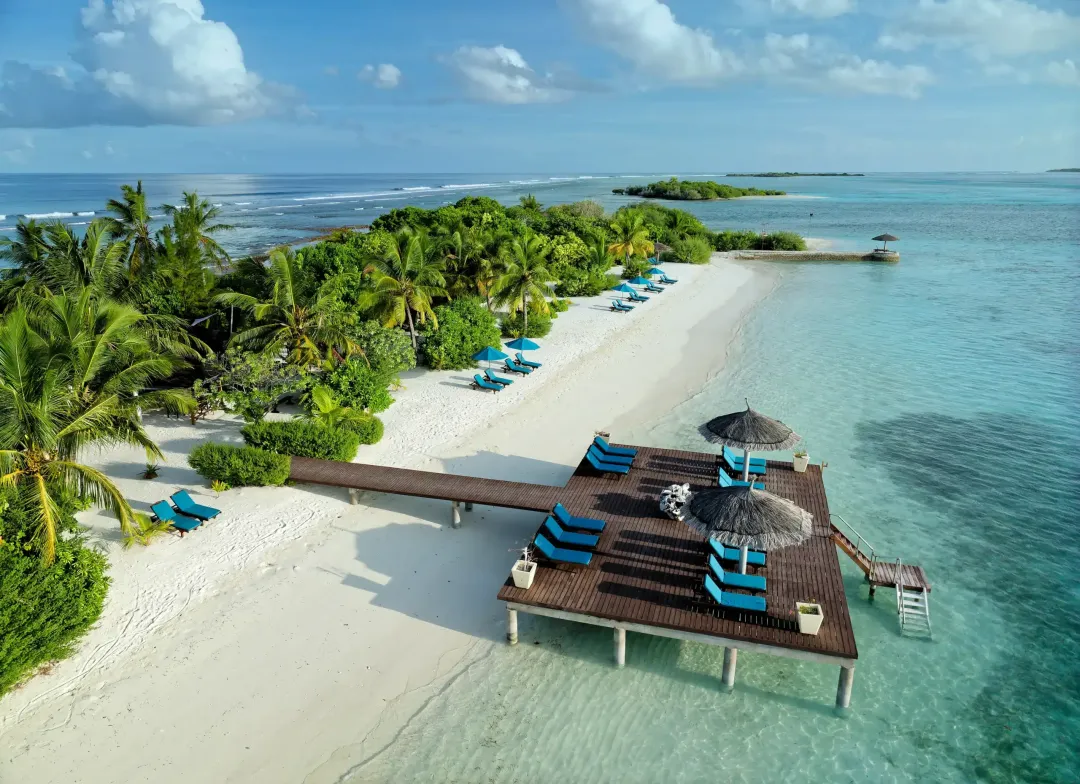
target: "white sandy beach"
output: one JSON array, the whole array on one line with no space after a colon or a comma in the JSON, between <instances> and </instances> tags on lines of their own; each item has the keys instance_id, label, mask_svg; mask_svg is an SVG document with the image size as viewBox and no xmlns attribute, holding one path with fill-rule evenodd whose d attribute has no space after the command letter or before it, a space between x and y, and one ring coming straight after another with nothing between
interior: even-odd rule
<instances>
[{"instance_id":1,"label":"white sandy beach","mask_svg":"<svg viewBox=\"0 0 1080 784\"><path fill-rule=\"evenodd\" d=\"M121 549L115 523L94 511L81 516L110 554L112 585L103 616L76 654L0 700L0 783L225 782L332 782L386 744L426 700L503 638L504 613L494 597L512 562L543 518L534 513L479 507L465 515L461 530L450 529L448 502L367 494L353 507L342 490L309 486L236 489L215 497L185 462L191 447L205 439L239 442L239 424L230 416L196 425L151 415L147 428L168 455L158 480L137 480L145 457L136 451L114 450L95 459L141 510L181 487L222 510L222 516L186 538L164 537L145 548ZM628 314L611 313L606 298L580 299L558 319L542 350L530 355L545 367L495 396L467 388L471 371L412 371L385 416L386 436L379 445L362 449L357 461L559 485L572 473L595 430L605 429L621 442L699 389L719 369L743 316L774 284L766 265L738 265L717 254L707 266L668 265L680 282Z\"/></svg>"}]
</instances>

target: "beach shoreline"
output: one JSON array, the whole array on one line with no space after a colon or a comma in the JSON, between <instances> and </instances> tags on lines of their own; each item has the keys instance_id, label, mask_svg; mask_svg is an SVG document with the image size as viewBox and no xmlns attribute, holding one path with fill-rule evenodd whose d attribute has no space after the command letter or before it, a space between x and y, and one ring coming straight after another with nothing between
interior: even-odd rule
<instances>
[{"instance_id":1,"label":"beach shoreline","mask_svg":"<svg viewBox=\"0 0 1080 784\"><path fill-rule=\"evenodd\" d=\"M480 508L466 515L462 530L450 531L448 504L420 499L365 494L360 506L349 506L344 491L305 486L233 490L211 502L223 508L221 519L189 537L156 542L148 548L121 552L113 522L94 512L85 516L92 533L110 552L114 582L104 615L75 655L6 697L0 707L0 775L30 784L56 780L99 782L123 780L333 781L387 744L429 696L500 641L502 617L494 595L514 556L540 522L535 513ZM560 485L570 475L595 429L611 429L615 438L627 438L701 388L720 368L746 314L774 285L776 274L715 255L709 266L670 265L680 282L630 314L610 313L604 297L582 299L560 316L537 358L545 367L495 397L466 389L471 372L407 373L398 402L387 411L385 440L357 456L359 461ZM120 476L121 488L141 507L177 485L211 496L182 459L201 438L238 442L238 425L228 417L195 426L149 418L169 460L156 483L134 479L142 455L114 450L94 463ZM123 740L120 723L145 729L136 745Z\"/></svg>"}]
</instances>

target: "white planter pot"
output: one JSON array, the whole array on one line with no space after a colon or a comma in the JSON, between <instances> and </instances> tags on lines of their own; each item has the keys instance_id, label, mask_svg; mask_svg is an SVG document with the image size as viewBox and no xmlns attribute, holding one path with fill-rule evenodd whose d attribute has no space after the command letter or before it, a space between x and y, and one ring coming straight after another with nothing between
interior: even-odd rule
<instances>
[{"instance_id":1,"label":"white planter pot","mask_svg":"<svg viewBox=\"0 0 1080 784\"><path fill-rule=\"evenodd\" d=\"M515 586L522 589L529 589L532 585L535 578L537 563L534 561L527 562L523 560L518 560L512 568L511 573Z\"/></svg>"},{"instance_id":2,"label":"white planter pot","mask_svg":"<svg viewBox=\"0 0 1080 784\"><path fill-rule=\"evenodd\" d=\"M794 456L793 461L794 471L801 473L806 471L809 463L809 454L804 456Z\"/></svg>"},{"instance_id":3,"label":"white planter pot","mask_svg":"<svg viewBox=\"0 0 1080 784\"><path fill-rule=\"evenodd\" d=\"M804 634L817 635L824 618L822 609L819 604L811 603L796 602L796 613L800 632ZM816 613L801 612L802 608L816 608Z\"/></svg>"}]
</instances>

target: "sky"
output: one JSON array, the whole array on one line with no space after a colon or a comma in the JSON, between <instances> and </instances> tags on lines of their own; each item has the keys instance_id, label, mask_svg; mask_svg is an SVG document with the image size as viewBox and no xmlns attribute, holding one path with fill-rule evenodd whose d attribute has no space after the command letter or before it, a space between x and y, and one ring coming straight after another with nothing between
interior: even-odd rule
<instances>
[{"instance_id":1,"label":"sky","mask_svg":"<svg viewBox=\"0 0 1080 784\"><path fill-rule=\"evenodd\" d=\"M553 173L720 172L774 170L825 171L1032 171L1080 165L1080 0L396 0L0 0L0 172L245 173L377 173L400 172Z\"/></svg>"}]
</instances>

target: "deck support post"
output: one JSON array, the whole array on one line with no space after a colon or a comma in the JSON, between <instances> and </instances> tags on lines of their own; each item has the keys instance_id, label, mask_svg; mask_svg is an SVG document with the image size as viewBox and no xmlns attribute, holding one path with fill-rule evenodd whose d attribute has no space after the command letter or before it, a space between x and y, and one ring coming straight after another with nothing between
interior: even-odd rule
<instances>
[{"instance_id":1,"label":"deck support post","mask_svg":"<svg viewBox=\"0 0 1080 784\"><path fill-rule=\"evenodd\" d=\"M744 461L742 481L746 482L750 481L750 452L748 449L744 449L744 456L743 454Z\"/></svg>"},{"instance_id":2,"label":"deck support post","mask_svg":"<svg viewBox=\"0 0 1080 784\"><path fill-rule=\"evenodd\" d=\"M471 502L466 502L464 507L466 512L470 512L473 511L473 503Z\"/></svg>"},{"instance_id":3,"label":"deck support post","mask_svg":"<svg viewBox=\"0 0 1080 784\"><path fill-rule=\"evenodd\" d=\"M452 527L456 529L460 528L461 524L461 517L459 503L456 501L452 501Z\"/></svg>"},{"instance_id":4,"label":"deck support post","mask_svg":"<svg viewBox=\"0 0 1080 784\"><path fill-rule=\"evenodd\" d=\"M626 629L615 627L614 632L615 659L616 666L621 668L625 665L626 643Z\"/></svg>"},{"instance_id":5,"label":"deck support post","mask_svg":"<svg viewBox=\"0 0 1080 784\"><path fill-rule=\"evenodd\" d=\"M724 650L724 655L722 677L723 685L730 691L734 685L738 651L736 648L726 647Z\"/></svg>"},{"instance_id":6,"label":"deck support post","mask_svg":"<svg viewBox=\"0 0 1080 784\"><path fill-rule=\"evenodd\" d=\"M506 636L510 645L516 645L518 642L518 617L517 610L507 607L507 632Z\"/></svg>"},{"instance_id":7,"label":"deck support post","mask_svg":"<svg viewBox=\"0 0 1080 784\"><path fill-rule=\"evenodd\" d=\"M845 709L850 706L851 697L854 673L854 665L849 666L841 666L839 676L836 700L836 707Z\"/></svg>"},{"instance_id":8,"label":"deck support post","mask_svg":"<svg viewBox=\"0 0 1080 784\"><path fill-rule=\"evenodd\" d=\"M747 573L748 551L747 545L740 548L739 565L739 573L744 575Z\"/></svg>"},{"instance_id":9,"label":"deck support post","mask_svg":"<svg viewBox=\"0 0 1080 784\"><path fill-rule=\"evenodd\" d=\"M359 502L359 497L360 491L354 488L350 488L348 491L349 495L349 501L351 505L357 505Z\"/></svg>"}]
</instances>

